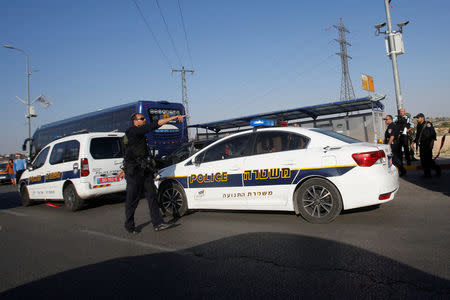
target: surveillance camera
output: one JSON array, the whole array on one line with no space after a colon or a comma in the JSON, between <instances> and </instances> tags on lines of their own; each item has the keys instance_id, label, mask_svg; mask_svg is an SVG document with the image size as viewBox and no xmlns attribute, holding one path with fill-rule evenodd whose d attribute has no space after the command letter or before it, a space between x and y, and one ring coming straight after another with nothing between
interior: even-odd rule
<instances>
[{"instance_id":1,"label":"surveillance camera","mask_svg":"<svg viewBox=\"0 0 450 300\"><path fill-rule=\"evenodd\" d=\"M374 26L376 29L379 29L385 26L386 25L385 21L384 23L381 23Z\"/></svg>"},{"instance_id":2,"label":"surveillance camera","mask_svg":"<svg viewBox=\"0 0 450 300\"><path fill-rule=\"evenodd\" d=\"M397 26L400 27L407 26L405 25L409 24L409 21L405 21L405 22L398 23Z\"/></svg>"}]
</instances>

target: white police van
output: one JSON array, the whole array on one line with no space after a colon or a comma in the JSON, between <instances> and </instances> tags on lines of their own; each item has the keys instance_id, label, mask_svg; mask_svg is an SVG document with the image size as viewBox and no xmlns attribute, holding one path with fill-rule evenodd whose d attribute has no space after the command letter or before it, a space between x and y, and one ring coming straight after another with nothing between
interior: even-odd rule
<instances>
[{"instance_id":1,"label":"white police van","mask_svg":"<svg viewBox=\"0 0 450 300\"><path fill-rule=\"evenodd\" d=\"M370 144L330 131L317 128L271 127L241 132L221 139L198 152L188 159L161 170L155 181L159 189L159 201L161 206L167 213L182 215L189 209L207 209L272 210L294 211L308 221L315 223L328 223L337 217L342 210L385 203L392 200L399 187L397 170L392 164L391 151L389 145ZM253 125L274 125L273 123L256 120Z\"/></svg>"},{"instance_id":2,"label":"white police van","mask_svg":"<svg viewBox=\"0 0 450 300\"><path fill-rule=\"evenodd\" d=\"M69 210L75 211L83 207L86 199L97 197L106 194L126 191L126 181L119 178L124 155L122 139L124 133L112 132L97 132L95 133L83 133L67 136L56 140L50 143L42 149L33 161L31 165L22 175L18 186L23 206L29 206L36 200L63 200Z\"/></svg>"}]
</instances>

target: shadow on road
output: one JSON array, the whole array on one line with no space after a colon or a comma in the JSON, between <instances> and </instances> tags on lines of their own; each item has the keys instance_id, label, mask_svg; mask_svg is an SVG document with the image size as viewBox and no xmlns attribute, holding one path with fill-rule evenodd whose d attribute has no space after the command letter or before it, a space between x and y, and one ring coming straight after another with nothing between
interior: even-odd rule
<instances>
[{"instance_id":1,"label":"shadow on road","mask_svg":"<svg viewBox=\"0 0 450 300\"><path fill-rule=\"evenodd\" d=\"M22 205L20 199L18 192L14 189L12 187L7 189L9 190L0 192L0 209L9 209L21 206Z\"/></svg>"},{"instance_id":2,"label":"shadow on road","mask_svg":"<svg viewBox=\"0 0 450 300\"><path fill-rule=\"evenodd\" d=\"M67 271L23 285L0 294L3 299L39 297L45 299L117 298L126 298L143 297L153 299L178 298L182 299L199 298L243 299L266 298L365 298L377 299L400 298L445 298L450 296L450 281L426 273L382 256L348 245L332 241L295 235L271 233L250 233L222 239L181 251L115 259Z\"/></svg>"},{"instance_id":3,"label":"shadow on road","mask_svg":"<svg viewBox=\"0 0 450 300\"><path fill-rule=\"evenodd\" d=\"M421 170L417 171L408 171L407 175L401 178L406 181L432 191L441 192L446 196L450 196L450 186L449 181L450 175L447 170L442 170L442 175L439 177L435 176L433 171L433 178L424 178Z\"/></svg>"}]
</instances>

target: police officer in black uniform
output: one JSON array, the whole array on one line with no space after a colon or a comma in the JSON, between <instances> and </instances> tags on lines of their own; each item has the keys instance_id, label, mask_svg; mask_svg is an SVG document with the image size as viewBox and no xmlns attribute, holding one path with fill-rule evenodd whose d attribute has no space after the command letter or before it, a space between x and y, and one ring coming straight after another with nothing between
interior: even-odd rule
<instances>
[{"instance_id":1,"label":"police officer in black uniform","mask_svg":"<svg viewBox=\"0 0 450 300\"><path fill-rule=\"evenodd\" d=\"M419 146L420 154L420 159L421 163L424 173L424 177L431 178L431 169L435 169L437 176L441 176L441 170L439 166L435 162L432 157L432 151L436 137L436 133L432 123L428 121L425 121L425 117L423 113L420 113L413 117L418 119L418 123L416 132L416 136L412 145L416 144Z\"/></svg>"},{"instance_id":2,"label":"police officer in black uniform","mask_svg":"<svg viewBox=\"0 0 450 300\"><path fill-rule=\"evenodd\" d=\"M403 166L401 147L399 140L399 137L401 134L397 125L393 121L392 115L387 115L384 119L387 126L385 133L385 138L384 143L390 145L393 154L392 163L398 168L400 173L399 176L403 176L406 174L406 170Z\"/></svg>"},{"instance_id":3,"label":"police officer in black uniform","mask_svg":"<svg viewBox=\"0 0 450 300\"><path fill-rule=\"evenodd\" d=\"M148 202L152 223L155 231L163 230L174 226L164 221L157 202L157 195L154 180L155 163L149 152L146 134L173 120L183 121L184 116L181 115L155 120L147 124L144 115L137 113L132 115L131 119L134 125L126 130L124 140L125 147L124 170L119 177L125 177L127 181L125 209L125 229L130 233L136 234L138 232L135 226L134 216L140 197L143 187L145 190L145 196Z\"/></svg>"},{"instance_id":4,"label":"police officer in black uniform","mask_svg":"<svg viewBox=\"0 0 450 300\"><path fill-rule=\"evenodd\" d=\"M404 153L404 154L407 164L407 165L411 165L410 143L409 140L408 136L410 132L414 129L414 125L411 120L409 116L406 113L405 109L401 108L399 111L400 114L394 120L394 122L397 126L400 132L399 140L401 157L402 159L402 148Z\"/></svg>"}]
</instances>

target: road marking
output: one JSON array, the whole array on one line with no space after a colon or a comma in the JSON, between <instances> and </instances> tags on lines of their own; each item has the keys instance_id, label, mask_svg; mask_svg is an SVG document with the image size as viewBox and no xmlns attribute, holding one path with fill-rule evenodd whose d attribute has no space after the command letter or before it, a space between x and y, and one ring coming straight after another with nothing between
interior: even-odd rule
<instances>
[{"instance_id":1,"label":"road marking","mask_svg":"<svg viewBox=\"0 0 450 300\"><path fill-rule=\"evenodd\" d=\"M168 252L175 252L179 250L171 248L170 248L158 245L143 242L130 239L123 238L112 235L94 231L90 230L81 230L81 232L87 233L89 234L98 236L114 240L122 242L132 243L139 246L156 250ZM187 255L193 255L190 253L185 252L187 253L181 253Z\"/></svg>"},{"instance_id":2,"label":"road marking","mask_svg":"<svg viewBox=\"0 0 450 300\"><path fill-rule=\"evenodd\" d=\"M0 210L0 212L12 215L24 217L24 216L28 216L27 214L19 213L14 211L8 210Z\"/></svg>"}]
</instances>

